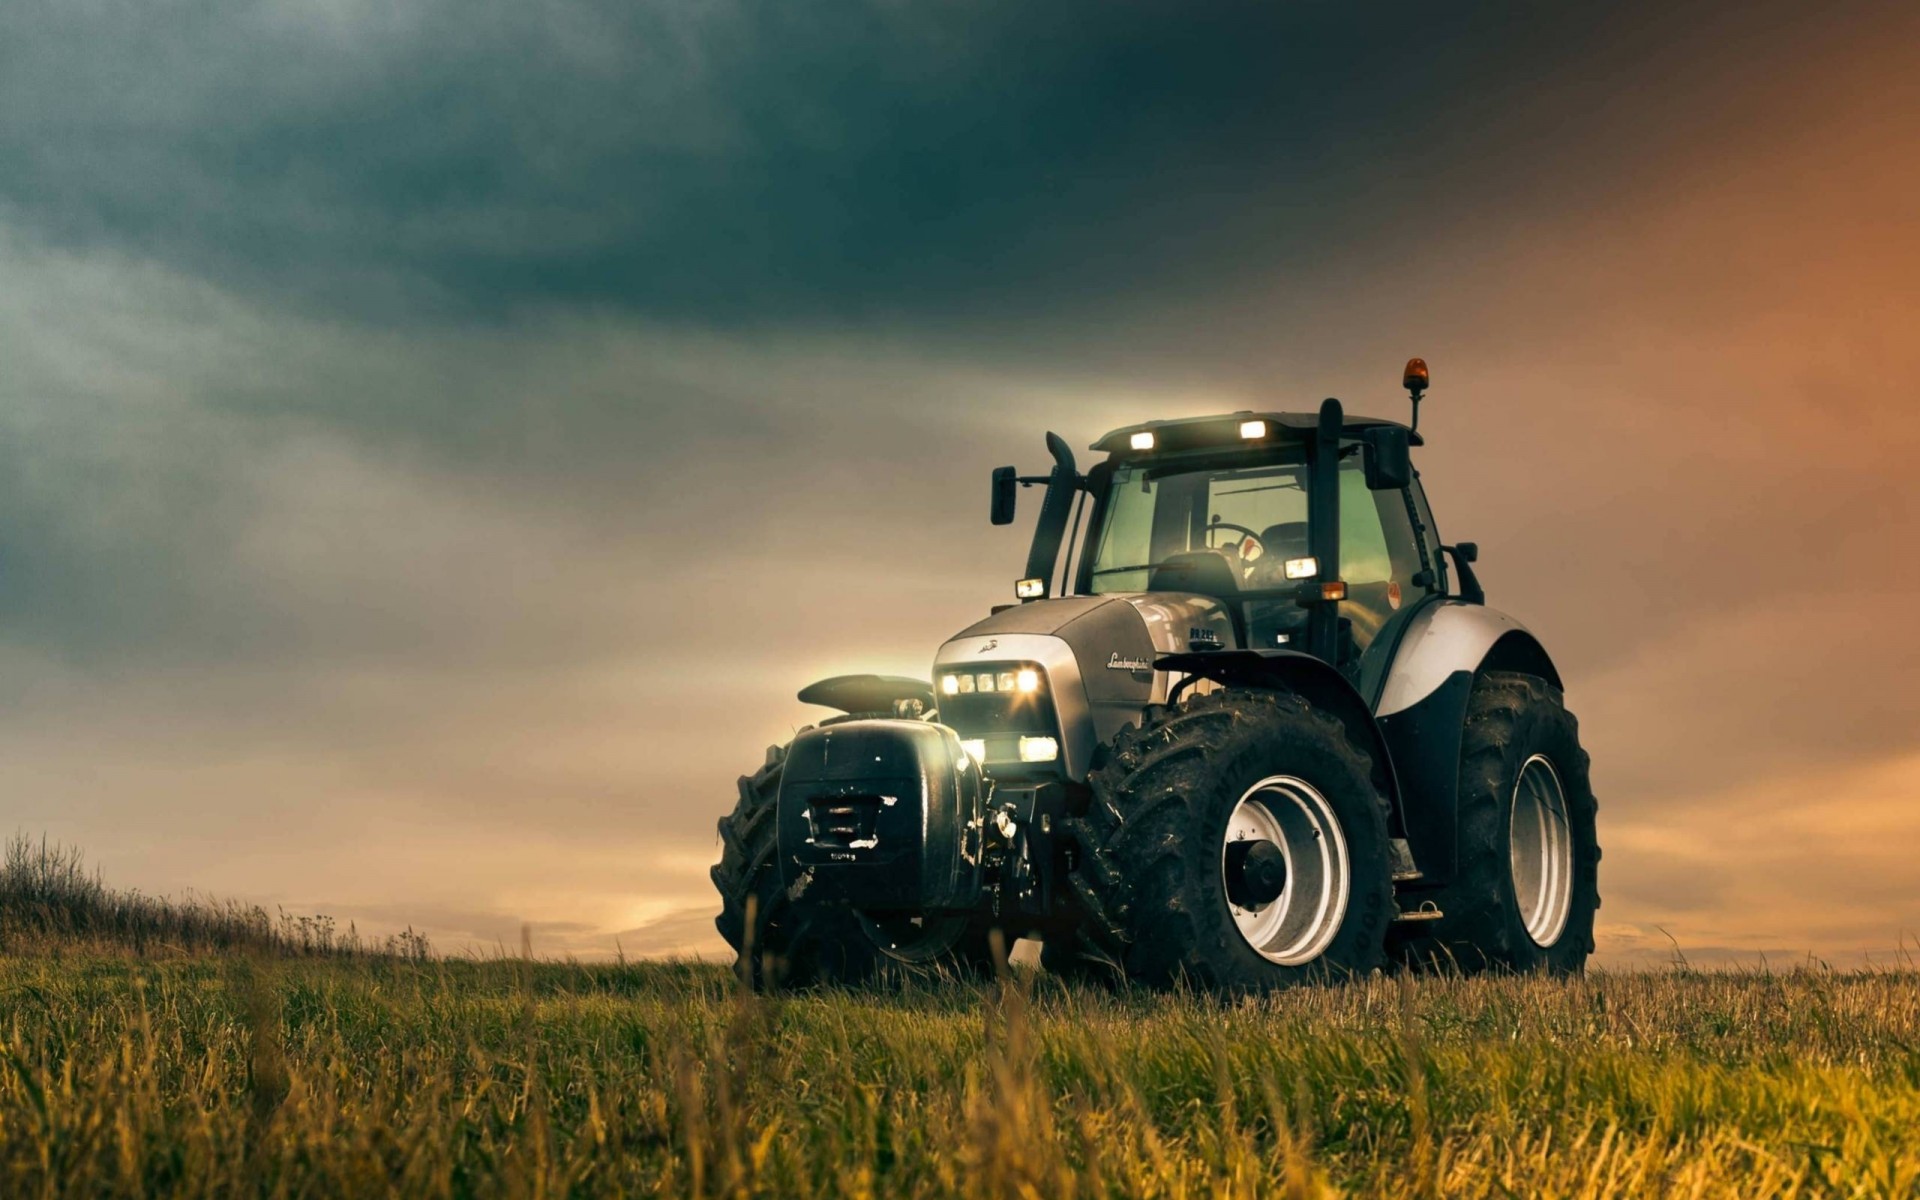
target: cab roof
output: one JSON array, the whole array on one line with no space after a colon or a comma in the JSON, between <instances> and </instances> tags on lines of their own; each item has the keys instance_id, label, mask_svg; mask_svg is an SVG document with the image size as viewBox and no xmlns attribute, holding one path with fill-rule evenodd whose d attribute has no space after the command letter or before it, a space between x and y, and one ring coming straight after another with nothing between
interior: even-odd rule
<instances>
[{"instance_id":1,"label":"cab roof","mask_svg":"<svg viewBox=\"0 0 1920 1200\"><path fill-rule=\"evenodd\" d=\"M1245 410L1227 414L1146 422L1113 430L1091 445L1092 450L1128 455L1253 445L1299 443L1312 437L1319 426L1317 413L1254 412ZM1345 419L1341 430L1343 437L1357 438L1367 429L1385 426L1407 427L1396 421L1351 415ZM1244 439L1241 426L1254 421L1266 422L1267 432L1263 439ZM1155 443L1151 450L1134 451L1132 445L1134 434L1153 432ZM1423 445L1421 435L1410 430L1410 445Z\"/></svg>"}]
</instances>

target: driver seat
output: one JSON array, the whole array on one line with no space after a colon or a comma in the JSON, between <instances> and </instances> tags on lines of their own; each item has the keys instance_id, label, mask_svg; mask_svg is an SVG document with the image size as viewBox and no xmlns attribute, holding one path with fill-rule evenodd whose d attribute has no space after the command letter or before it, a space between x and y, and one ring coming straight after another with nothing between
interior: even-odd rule
<instances>
[{"instance_id":1,"label":"driver seat","mask_svg":"<svg viewBox=\"0 0 1920 1200\"><path fill-rule=\"evenodd\" d=\"M1309 556L1308 524L1304 521L1280 523L1268 526L1259 536L1262 553L1260 558L1254 562L1249 573L1249 586L1265 588L1286 586L1289 581L1285 578L1284 565L1287 560Z\"/></svg>"},{"instance_id":2,"label":"driver seat","mask_svg":"<svg viewBox=\"0 0 1920 1200\"><path fill-rule=\"evenodd\" d=\"M1154 566L1147 582L1147 590L1197 593L1230 602L1240 594L1239 575L1234 559L1222 550L1208 548L1174 554Z\"/></svg>"},{"instance_id":3,"label":"driver seat","mask_svg":"<svg viewBox=\"0 0 1920 1200\"><path fill-rule=\"evenodd\" d=\"M1248 582L1249 589L1280 588L1290 585L1284 574L1286 560L1309 556L1310 551L1307 521L1272 524L1259 535L1263 554L1251 567ZM1309 619L1308 611L1289 600L1259 602L1249 605L1250 644L1257 648L1299 648L1306 636Z\"/></svg>"}]
</instances>

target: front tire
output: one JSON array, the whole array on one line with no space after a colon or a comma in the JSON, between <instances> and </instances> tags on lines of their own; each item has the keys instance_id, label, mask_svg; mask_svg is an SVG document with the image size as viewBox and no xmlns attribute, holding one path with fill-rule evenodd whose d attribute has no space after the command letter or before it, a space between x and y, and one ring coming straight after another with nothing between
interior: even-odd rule
<instances>
[{"instance_id":1,"label":"front tire","mask_svg":"<svg viewBox=\"0 0 1920 1200\"><path fill-rule=\"evenodd\" d=\"M1373 761L1336 720L1293 694L1224 689L1188 699L1177 707L1150 709L1142 728L1123 731L1091 781L1093 796L1087 813L1067 821L1075 846L1070 882L1087 917L1078 938L1145 984L1164 986L1183 980L1226 994L1248 994L1368 973L1383 964L1385 933L1393 912L1386 803ZM1276 848L1265 852L1272 889L1249 892L1246 846L1264 841Z\"/></svg>"},{"instance_id":2,"label":"front tire","mask_svg":"<svg viewBox=\"0 0 1920 1200\"><path fill-rule=\"evenodd\" d=\"M1400 952L1418 966L1455 967L1469 973L1491 970L1572 975L1580 973L1594 947L1593 926L1598 906L1596 808L1589 778L1589 757L1579 744L1577 721L1565 707L1560 692L1538 676L1488 671L1477 680L1468 707L1460 764L1458 859L1453 882L1432 897L1445 916Z\"/></svg>"}]
</instances>

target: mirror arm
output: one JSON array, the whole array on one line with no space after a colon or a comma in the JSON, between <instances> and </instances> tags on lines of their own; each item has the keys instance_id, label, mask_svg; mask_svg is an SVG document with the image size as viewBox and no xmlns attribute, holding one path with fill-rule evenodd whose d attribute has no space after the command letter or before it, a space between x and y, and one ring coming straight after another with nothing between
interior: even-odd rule
<instances>
[{"instance_id":1,"label":"mirror arm","mask_svg":"<svg viewBox=\"0 0 1920 1200\"><path fill-rule=\"evenodd\" d=\"M1477 560L1477 543L1460 543L1455 545L1443 545L1439 548L1449 555L1458 574L1459 597L1470 604L1485 605L1485 593L1471 564Z\"/></svg>"}]
</instances>

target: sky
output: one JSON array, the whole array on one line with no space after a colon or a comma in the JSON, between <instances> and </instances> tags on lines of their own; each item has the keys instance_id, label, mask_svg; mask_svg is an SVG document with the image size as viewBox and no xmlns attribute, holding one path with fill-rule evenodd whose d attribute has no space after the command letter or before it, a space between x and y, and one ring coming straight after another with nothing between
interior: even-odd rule
<instances>
[{"instance_id":1,"label":"sky","mask_svg":"<svg viewBox=\"0 0 1920 1200\"><path fill-rule=\"evenodd\" d=\"M937 644L1008 598L1029 530L986 523L988 471L1043 466L1047 429L1081 447L1123 423L1246 408L1404 414L1399 366L1416 353L1433 365L1419 460L1444 537L1478 541L1489 600L1539 633L1566 679L1601 799L1601 963L1891 961L1920 947L1920 564L1920 74L1920 9L1901 4L1360 5L1251 3L553 0L29 0L0 7L0 827L80 846L113 884L324 913L376 935L411 926L445 949L511 946L582 956L720 952L706 872L739 774L812 719L793 693L821 675L871 670L924 676Z\"/></svg>"}]
</instances>

